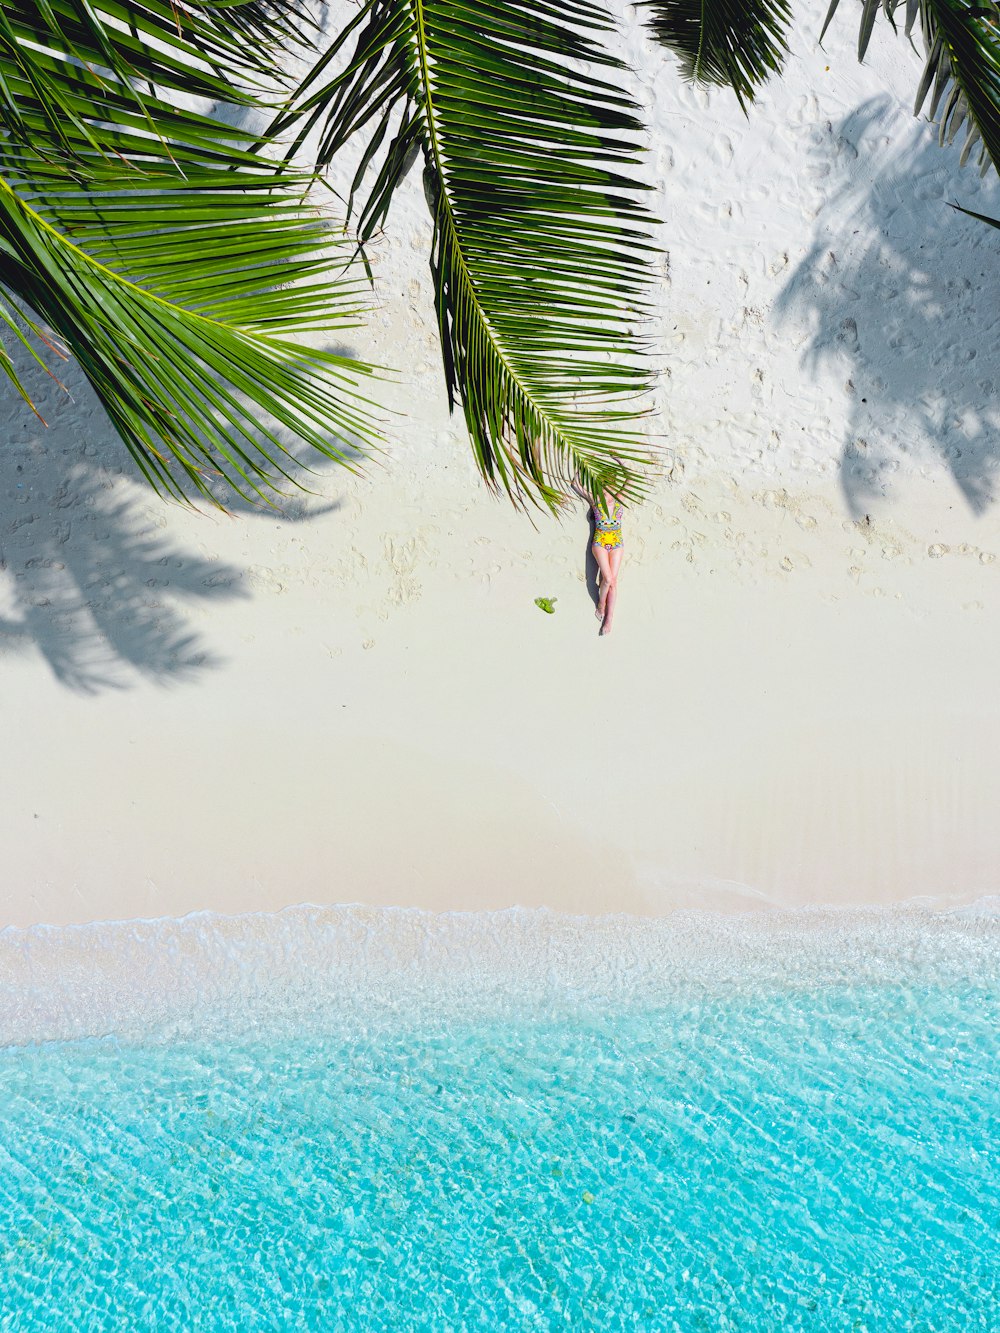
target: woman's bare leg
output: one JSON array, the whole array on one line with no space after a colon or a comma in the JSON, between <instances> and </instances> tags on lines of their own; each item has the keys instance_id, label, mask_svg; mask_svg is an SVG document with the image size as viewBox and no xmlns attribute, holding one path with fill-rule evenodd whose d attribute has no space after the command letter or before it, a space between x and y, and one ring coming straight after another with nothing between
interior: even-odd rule
<instances>
[{"instance_id":1,"label":"woman's bare leg","mask_svg":"<svg viewBox=\"0 0 1000 1333\"><path fill-rule=\"evenodd\" d=\"M610 579L605 600L605 608L602 627L600 633L605 636L611 632L615 606L617 598L617 582L623 554L623 550L620 546L609 551Z\"/></svg>"},{"instance_id":2,"label":"woman's bare leg","mask_svg":"<svg viewBox=\"0 0 1000 1333\"><path fill-rule=\"evenodd\" d=\"M596 613L597 618L603 621L605 617L607 599L614 582L614 577L611 558L614 553L595 541L592 545L592 550L598 565L600 573L600 581L599 598Z\"/></svg>"}]
</instances>

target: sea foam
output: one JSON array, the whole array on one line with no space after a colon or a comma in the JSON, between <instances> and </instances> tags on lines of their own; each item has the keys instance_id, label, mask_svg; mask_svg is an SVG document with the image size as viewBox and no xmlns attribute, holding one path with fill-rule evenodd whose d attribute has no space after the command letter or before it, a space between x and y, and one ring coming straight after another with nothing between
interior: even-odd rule
<instances>
[{"instance_id":1,"label":"sea foam","mask_svg":"<svg viewBox=\"0 0 1000 1333\"><path fill-rule=\"evenodd\" d=\"M583 1006L620 1008L688 994L745 995L823 986L925 983L940 986L996 981L1000 974L1000 900L994 898L942 914L919 907L856 910L818 909L723 915L685 911L661 918L571 916L542 909L438 914L402 908L300 906L272 914L220 915L199 912L184 918L0 930L0 1046L110 1035L125 1040L155 1041L291 1033L339 1023L418 1020L423 1012L492 1016L527 1005L557 1013Z\"/></svg>"}]
</instances>

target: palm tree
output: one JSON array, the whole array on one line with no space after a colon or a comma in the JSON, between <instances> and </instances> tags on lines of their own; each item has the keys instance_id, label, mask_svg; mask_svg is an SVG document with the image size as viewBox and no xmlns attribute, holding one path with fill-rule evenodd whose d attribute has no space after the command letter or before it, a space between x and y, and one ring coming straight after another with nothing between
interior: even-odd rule
<instances>
[{"instance_id":1,"label":"palm tree","mask_svg":"<svg viewBox=\"0 0 1000 1333\"><path fill-rule=\"evenodd\" d=\"M3 0L0 16L0 318L34 356L37 340L77 357L140 470L169 495L209 494L216 474L251 498L294 476L290 447L297 439L344 464L379 439L364 389L373 368L325 345L362 319L364 294L347 267L355 247L310 200L311 179L292 163L309 134L319 129L316 174L357 134L367 135L348 204L360 252L386 220L393 191L419 155L434 224L432 267L448 393L464 414L476 460L486 481L515 500L556 506L575 473L598 495L608 485L639 498L653 457L638 421L650 376L640 331L654 259L639 176L641 121L607 41L614 27L597 0L364 0L352 21L323 48L292 0L179 4L181 0ZM919 20L928 55L916 105L929 98L946 140L967 124L966 155L978 142L982 166L996 165L1000 139L1000 25L993 0L863 0L859 52L862 58L880 11L909 34ZM788 0L644 0L650 29L695 80L732 86L744 109L787 54ZM264 137L190 104L207 99L272 117ZM285 87L280 56L292 46L316 59L299 88ZM12 358L0 344L0 365L27 400Z\"/></svg>"}]
</instances>

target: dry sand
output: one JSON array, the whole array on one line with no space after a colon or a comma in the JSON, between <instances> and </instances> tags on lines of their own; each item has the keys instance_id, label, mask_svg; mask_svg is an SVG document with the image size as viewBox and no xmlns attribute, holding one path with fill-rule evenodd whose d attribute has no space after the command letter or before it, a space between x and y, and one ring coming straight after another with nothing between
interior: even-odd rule
<instances>
[{"instance_id":1,"label":"dry sand","mask_svg":"<svg viewBox=\"0 0 1000 1333\"><path fill-rule=\"evenodd\" d=\"M448 419L429 291L426 211L415 172L377 252L378 307L356 350L401 370L381 396L395 410L387 456L363 478L327 470L281 514L190 514L156 501L141 487L78 374L69 400L46 399L47 433L6 393L4 482L0 494L0 648L3 652L0 923L19 925L345 902L453 908L540 904L585 912L967 899L996 891L1000 844L996 663L1000 543L996 490L997 234L949 210L948 199L1000 214L998 195L908 114L921 60L886 29L864 68L855 64L853 14L845 10L822 52L815 43L826 2L800 11L790 72L745 122L730 95L687 89L626 13L626 43L653 126L649 178L662 184L664 262L655 337L666 473L650 503L626 518L627 553L615 634L599 640L585 577L587 530L583 508L537 526L490 497L475 477L459 419ZM539 594L559 599L551 617L533 605Z\"/></svg>"}]
</instances>

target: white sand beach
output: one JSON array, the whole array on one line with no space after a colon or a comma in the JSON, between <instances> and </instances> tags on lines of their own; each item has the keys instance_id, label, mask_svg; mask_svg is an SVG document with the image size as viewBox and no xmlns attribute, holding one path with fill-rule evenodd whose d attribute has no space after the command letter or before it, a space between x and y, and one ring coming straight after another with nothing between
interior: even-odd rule
<instances>
[{"instance_id":1,"label":"white sand beach","mask_svg":"<svg viewBox=\"0 0 1000 1333\"><path fill-rule=\"evenodd\" d=\"M625 516L626 557L614 634L599 639L586 577L588 530L583 504L559 520L526 517L490 496L474 472L460 416L449 418L432 309L426 206L414 171L373 254L376 310L352 347L397 372L378 394L390 410L387 453L358 476L324 466L282 512L185 512L144 488L79 372L69 369L70 398L36 384L47 430L6 390L0 407L6 459L0 495L0 650L4 793L0 806L0 926L358 902L444 909L538 905L591 914L931 900L944 906L996 892L1000 847L1000 705L996 684L1000 571L995 333L1000 301L997 233L947 208L949 202L1000 215L1000 194L910 113L922 58L881 24L864 67L856 64L856 16L845 9L819 49L824 0L798 6L792 62L745 120L731 93L693 91L622 6L627 51L652 123L648 168L665 256L653 337L660 378L650 429L664 447L664 472L649 503ZM552 616L534 606L539 595L557 599Z\"/></svg>"}]
</instances>

